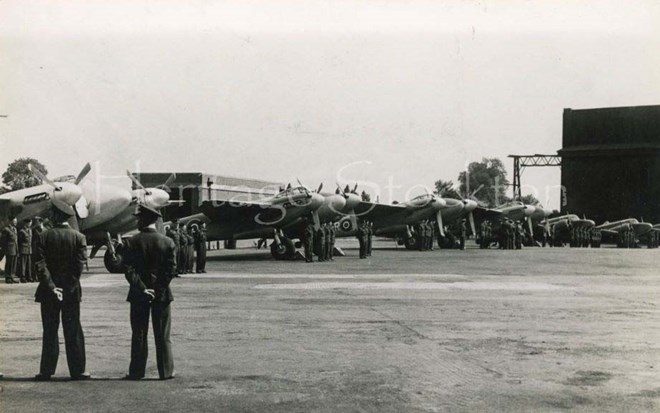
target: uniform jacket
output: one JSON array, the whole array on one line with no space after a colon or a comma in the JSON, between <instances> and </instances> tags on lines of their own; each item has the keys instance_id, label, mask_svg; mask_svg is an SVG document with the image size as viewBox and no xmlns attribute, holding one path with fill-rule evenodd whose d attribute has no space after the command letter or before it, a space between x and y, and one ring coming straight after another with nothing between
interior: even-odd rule
<instances>
[{"instance_id":1,"label":"uniform jacket","mask_svg":"<svg viewBox=\"0 0 660 413\"><path fill-rule=\"evenodd\" d=\"M149 297L142 291L146 289L153 289L155 293L154 301L163 302L170 302L174 299L169 286L172 279L177 273L177 264L175 254L175 246L172 240L151 228L145 228L138 234L127 240L124 250L124 264L126 268L125 276L130 285L127 301L133 302L148 301Z\"/></svg>"},{"instance_id":2,"label":"uniform jacket","mask_svg":"<svg viewBox=\"0 0 660 413\"><path fill-rule=\"evenodd\" d=\"M205 244L207 240L206 231L204 230L198 230L194 235L194 241L195 249L198 250L202 249L202 247L206 245Z\"/></svg>"},{"instance_id":3,"label":"uniform jacket","mask_svg":"<svg viewBox=\"0 0 660 413\"><path fill-rule=\"evenodd\" d=\"M80 279L86 260L86 240L85 236L67 225L60 224L42 233L42 239L35 252L35 259L38 277L40 281L35 296L37 302L55 298L52 289L57 287L63 289L63 301L81 301L81 294Z\"/></svg>"},{"instance_id":4,"label":"uniform jacket","mask_svg":"<svg viewBox=\"0 0 660 413\"><path fill-rule=\"evenodd\" d=\"M33 253L32 248L32 231L30 227L25 226L18 231L18 253L21 255L28 255Z\"/></svg>"},{"instance_id":5,"label":"uniform jacket","mask_svg":"<svg viewBox=\"0 0 660 413\"><path fill-rule=\"evenodd\" d=\"M2 231L1 238L2 242L1 243L2 246L6 255L17 255L18 251L18 236L16 227L12 226L8 226Z\"/></svg>"},{"instance_id":6,"label":"uniform jacket","mask_svg":"<svg viewBox=\"0 0 660 413\"><path fill-rule=\"evenodd\" d=\"M170 228L167 232L167 236L171 239L172 239L176 247L178 248L180 243L180 236L178 230L174 230Z\"/></svg>"},{"instance_id":7,"label":"uniform jacket","mask_svg":"<svg viewBox=\"0 0 660 413\"><path fill-rule=\"evenodd\" d=\"M41 242L42 236L44 231L44 227L38 226L33 228L32 229L32 235L31 239L32 245L32 252L36 254L38 244Z\"/></svg>"}]
</instances>

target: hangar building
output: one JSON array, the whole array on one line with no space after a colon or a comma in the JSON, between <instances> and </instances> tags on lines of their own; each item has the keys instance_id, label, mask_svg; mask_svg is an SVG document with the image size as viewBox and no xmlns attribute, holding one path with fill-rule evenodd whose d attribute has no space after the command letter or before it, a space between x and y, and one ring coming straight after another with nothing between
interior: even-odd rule
<instances>
[{"instance_id":1,"label":"hangar building","mask_svg":"<svg viewBox=\"0 0 660 413\"><path fill-rule=\"evenodd\" d=\"M660 106L644 106L589 109L565 109L563 115L563 147L559 152L562 158L562 185L565 189L565 200L562 212L584 215L595 220L597 224L631 217L655 223L660 223Z\"/></svg>"},{"instance_id":2,"label":"hangar building","mask_svg":"<svg viewBox=\"0 0 660 413\"><path fill-rule=\"evenodd\" d=\"M199 207L206 200L219 200L236 202L245 201L255 201L259 199L276 195L284 184L253 179L235 178L197 172L176 172L176 179L165 189L170 193L170 200L184 200L181 204L169 206L162 211L165 221L175 218L179 218L195 214L200 212ZM141 183L145 187L157 187L164 184L171 175L171 172L144 173L132 173Z\"/></svg>"}]
</instances>

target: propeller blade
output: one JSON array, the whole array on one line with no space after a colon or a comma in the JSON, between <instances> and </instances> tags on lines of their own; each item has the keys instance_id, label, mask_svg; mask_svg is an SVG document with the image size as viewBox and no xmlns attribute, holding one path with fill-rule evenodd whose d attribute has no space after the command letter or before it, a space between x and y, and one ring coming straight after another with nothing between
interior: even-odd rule
<instances>
[{"instance_id":1,"label":"propeller blade","mask_svg":"<svg viewBox=\"0 0 660 413\"><path fill-rule=\"evenodd\" d=\"M338 183L336 183L338 189L340 194L346 198L347 196L344 190L342 189Z\"/></svg>"},{"instance_id":2,"label":"propeller blade","mask_svg":"<svg viewBox=\"0 0 660 413\"><path fill-rule=\"evenodd\" d=\"M176 178L176 174L174 173L172 173L165 182L165 183L159 186L161 188L168 188L169 190L170 185L173 183Z\"/></svg>"},{"instance_id":3,"label":"propeller blade","mask_svg":"<svg viewBox=\"0 0 660 413\"><path fill-rule=\"evenodd\" d=\"M142 189L145 190L144 186L142 185L140 181L127 170L127 172L126 170L127 175L136 186L138 189Z\"/></svg>"},{"instance_id":4,"label":"propeller blade","mask_svg":"<svg viewBox=\"0 0 660 413\"><path fill-rule=\"evenodd\" d=\"M471 232L472 230L472 235L476 237L477 234L476 229L475 221L474 216L472 211L470 211L469 215L468 213L468 218L470 226Z\"/></svg>"},{"instance_id":5,"label":"propeller blade","mask_svg":"<svg viewBox=\"0 0 660 413\"><path fill-rule=\"evenodd\" d=\"M531 217L528 217L527 222L528 220L528 225L530 233L531 238L532 237L534 236L533 229L533 225Z\"/></svg>"},{"instance_id":6,"label":"propeller blade","mask_svg":"<svg viewBox=\"0 0 660 413\"><path fill-rule=\"evenodd\" d=\"M323 182L321 182L316 192L319 193L320 193L320 190L321 192L323 186Z\"/></svg>"},{"instance_id":7,"label":"propeller blade","mask_svg":"<svg viewBox=\"0 0 660 413\"><path fill-rule=\"evenodd\" d=\"M439 233L444 237L445 235L444 226L443 224L441 211L438 211L436 215L436 221L438 225L439 229Z\"/></svg>"},{"instance_id":8,"label":"propeller blade","mask_svg":"<svg viewBox=\"0 0 660 413\"><path fill-rule=\"evenodd\" d=\"M79 219L84 219L88 217L89 213L86 199L82 195L79 200L75 203L73 207Z\"/></svg>"},{"instance_id":9,"label":"propeller blade","mask_svg":"<svg viewBox=\"0 0 660 413\"><path fill-rule=\"evenodd\" d=\"M74 182L77 186L84 179L91 170L91 166L90 163L87 163L80 172Z\"/></svg>"},{"instance_id":10,"label":"propeller blade","mask_svg":"<svg viewBox=\"0 0 660 413\"><path fill-rule=\"evenodd\" d=\"M48 184L57 190L58 190L62 189L59 187L45 175L40 171L36 168L31 165L33 164L28 164L28 170L34 175L35 175L44 182Z\"/></svg>"}]
</instances>

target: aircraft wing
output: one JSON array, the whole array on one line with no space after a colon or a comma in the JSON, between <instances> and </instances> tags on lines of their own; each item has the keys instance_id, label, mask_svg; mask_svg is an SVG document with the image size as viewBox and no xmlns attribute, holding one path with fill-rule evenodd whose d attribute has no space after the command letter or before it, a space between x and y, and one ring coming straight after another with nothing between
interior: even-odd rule
<instances>
[{"instance_id":1,"label":"aircraft wing","mask_svg":"<svg viewBox=\"0 0 660 413\"><path fill-rule=\"evenodd\" d=\"M599 230L604 234L606 234L610 235L615 236L619 234L619 232L611 229L603 229Z\"/></svg>"},{"instance_id":2,"label":"aircraft wing","mask_svg":"<svg viewBox=\"0 0 660 413\"><path fill-rule=\"evenodd\" d=\"M503 212L495 209L485 208L481 207L477 207L473 212L474 216L478 221L482 221L487 219L490 220L497 220L502 218L506 216Z\"/></svg>"},{"instance_id":3,"label":"aircraft wing","mask_svg":"<svg viewBox=\"0 0 660 413\"><path fill-rule=\"evenodd\" d=\"M236 223L241 226L252 227L256 225L263 226L275 226L286 216L286 210L280 205L274 205L266 203L252 202L228 202L206 201L201 204L200 208L203 213L213 221L232 222Z\"/></svg>"},{"instance_id":4,"label":"aircraft wing","mask_svg":"<svg viewBox=\"0 0 660 413\"><path fill-rule=\"evenodd\" d=\"M390 216L394 213L399 213L406 210L405 205L397 204L392 205L388 204L381 204L362 201L354 210L356 215L360 219L372 221L378 221Z\"/></svg>"}]
</instances>

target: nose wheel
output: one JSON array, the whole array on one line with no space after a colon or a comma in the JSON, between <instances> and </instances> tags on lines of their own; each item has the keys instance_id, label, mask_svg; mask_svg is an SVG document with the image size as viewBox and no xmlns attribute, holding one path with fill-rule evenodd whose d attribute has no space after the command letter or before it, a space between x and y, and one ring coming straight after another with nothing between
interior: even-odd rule
<instances>
[{"instance_id":1,"label":"nose wheel","mask_svg":"<svg viewBox=\"0 0 660 413\"><path fill-rule=\"evenodd\" d=\"M274 241L270 244L271 254L276 260L290 260L294 259L296 250L294 243L291 239L284 237L280 237L280 242Z\"/></svg>"},{"instance_id":2,"label":"nose wheel","mask_svg":"<svg viewBox=\"0 0 660 413\"><path fill-rule=\"evenodd\" d=\"M406 238L404 242L406 249L411 250L418 250L419 248L419 240L416 236L412 236L407 238Z\"/></svg>"}]
</instances>

